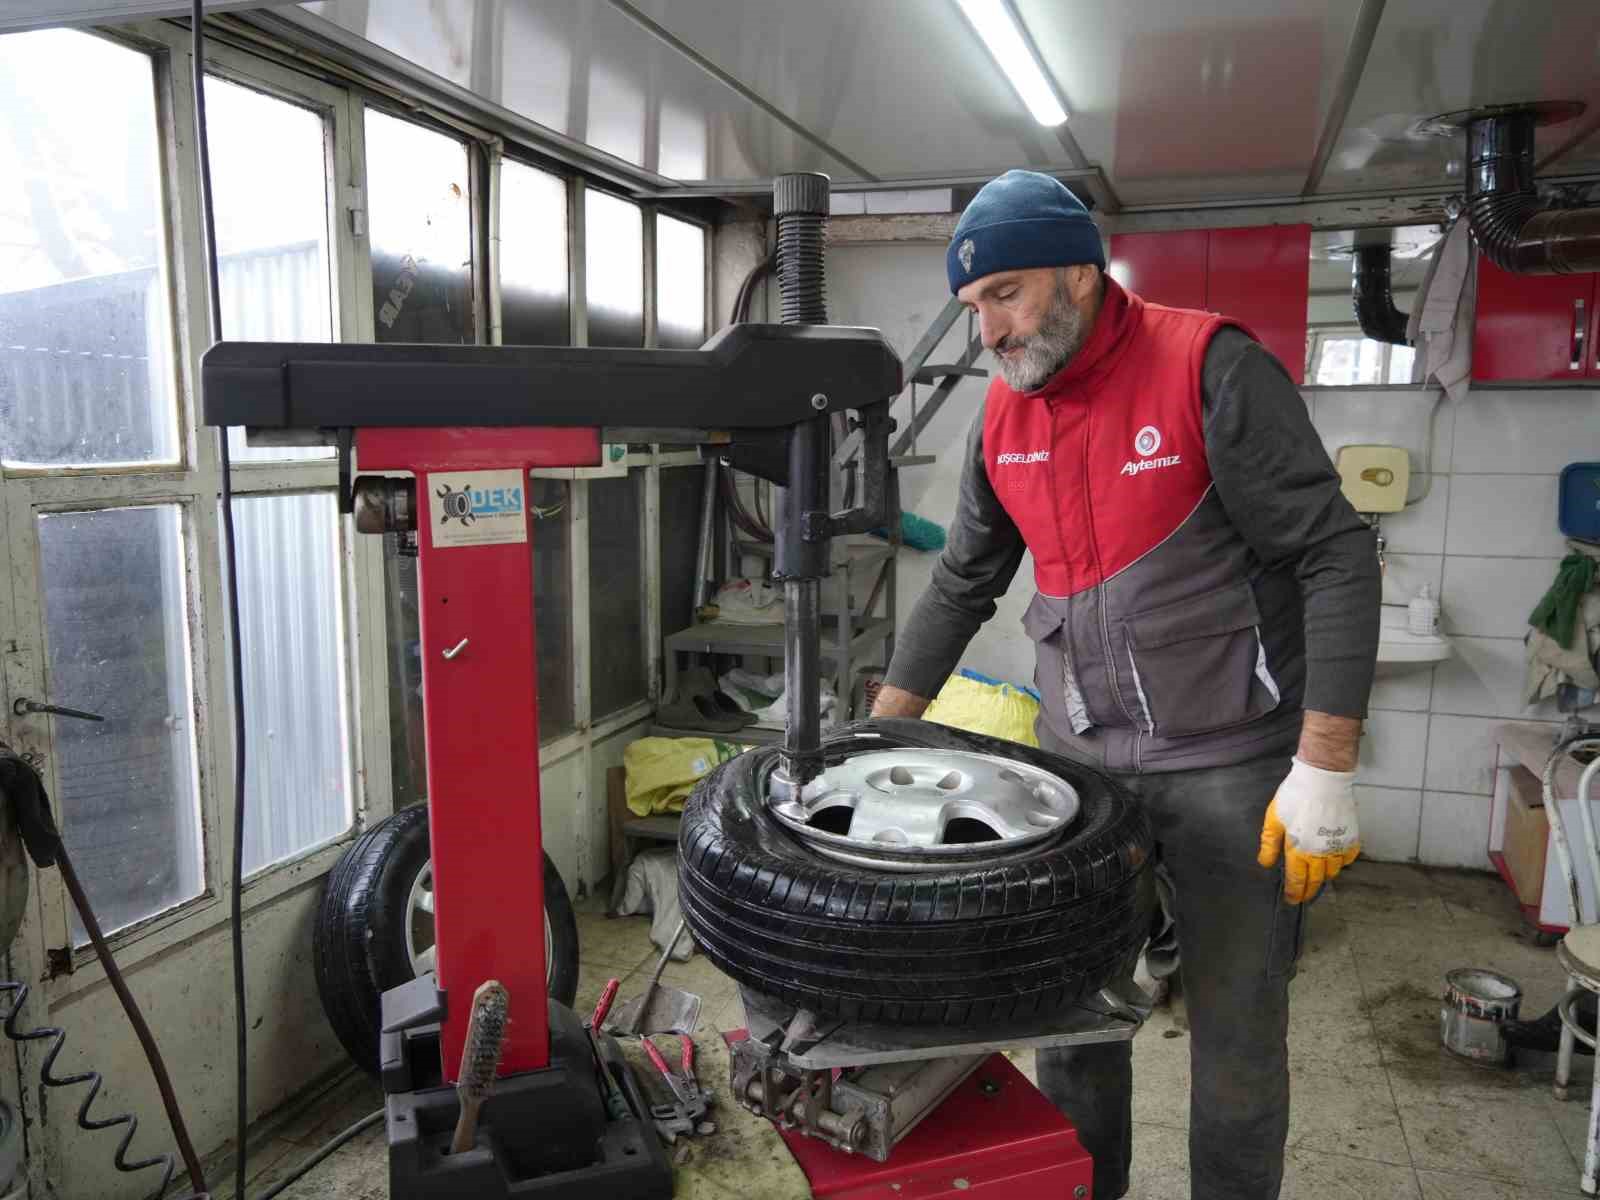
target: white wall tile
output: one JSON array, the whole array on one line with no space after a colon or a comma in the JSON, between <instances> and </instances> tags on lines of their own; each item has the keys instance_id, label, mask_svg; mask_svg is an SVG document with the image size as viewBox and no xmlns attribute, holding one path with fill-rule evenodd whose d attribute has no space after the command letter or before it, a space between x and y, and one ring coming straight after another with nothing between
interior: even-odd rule
<instances>
[{"instance_id":1,"label":"white wall tile","mask_svg":"<svg viewBox=\"0 0 1600 1200\"><path fill-rule=\"evenodd\" d=\"M1453 637L1453 656L1436 667L1431 709L1436 713L1457 715L1510 717L1538 719L1555 715L1553 705L1528 706L1524 704L1525 649L1517 639Z\"/></svg>"},{"instance_id":2,"label":"white wall tile","mask_svg":"<svg viewBox=\"0 0 1600 1200\"><path fill-rule=\"evenodd\" d=\"M1407 604L1418 592L1423 583L1427 583L1436 599L1441 595L1444 559L1442 555L1387 553L1383 580L1382 599L1385 604Z\"/></svg>"},{"instance_id":3,"label":"white wall tile","mask_svg":"<svg viewBox=\"0 0 1600 1200\"><path fill-rule=\"evenodd\" d=\"M1314 422L1331 459L1336 459L1340 446L1355 444L1394 445L1410 452L1413 494L1420 489L1423 469L1430 466L1435 473L1448 473L1452 468L1451 450L1453 439L1454 407L1447 401L1440 404L1434 422L1433 457L1430 464L1425 453L1430 415L1440 394L1438 388L1420 389L1404 391L1370 391L1363 389L1319 389L1307 394L1314 395Z\"/></svg>"},{"instance_id":4,"label":"white wall tile","mask_svg":"<svg viewBox=\"0 0 1600 1200\"><path fill-rule=\"evenodd\" d=\"M1436 477L1426 497L1397 513L1384 514L1381 519L1381 530L1386 541L1388 554L1438 555L1444 553L1446 524L1452 487L1452 478L1445 476Z\"/></svg>"},{"instance_id":5,"label":"white wall tile","mask_svg":"<svg viewBox=\"0 0 1600 1200\"><path fill-rule=\"evenodd\" d=\"M1557 525L1557 477L1540 475L1459 475L1451 478L1447 541L1444 552L1449 555L1501 555L1527 557L1563 557L1568 549Z\"/></svg>"},{"instance_id":6,"label":"white wall tile","mask_svg":"<svg viewBox=\"0 0 1600 1200\"><path fill-rule=\"evenodd\" d=\"M1359 809L1360 837L1363 856L1377 861L1400 862L1413 861L1418 855L1421 802L1421 791L1375 787L1357 786L1356 795Z\"/></svg>"},{"instance_id":7,"label":"white wall tile","mask_svg":"<svg viewBox=\"0 0 1600 1200\"><path fill-rule=\"evenodd\" d=\"M1496 753L1495 730L1504 722L1499 718L1491 718L1434 714L1429 720L1424 788L1431 791L1448 791L1485 796L1492 795Z\"/></svg>"},{"instance_id":8,"label":"white wall tile","mask_svg":"<svg viewBox=\"0 0 1600 1200\"><path fill-rule=\"evenodd\" d=\"M1428 791L1423 794L1419 858L1426 865L1492 870L1487 851L1490 822L1490 800L1485 796L1433 791Z\"/></svg>"},{"instance_id":9,"label":"white wall tile","mask_svg":"<svg viewBox=\"0 0 1600 1200\"><path fill-rule=\"evenodd\" d=\"M1360 749L1357 782L1364 785L1397 788L1418 788L1423 784L1428 720L1426 713L1382 710L1371 712L1365 726Z\"/></svg>"},{"instance_id":10,"label":"white wall tile","mask_svg":"<svg viewBox=\"0 0 1600 1200\"><path fill-rule=\"evenodd\" d=\"M1369 700L1369 713L1381 710L1393 710L1413 712L1425 712L1430 708L1434 669L1426 667L1380 676L1375 679Z\"/></svg>"},{"instance_id":11,"label":"white wall tile","mask_svg":"<svg viewBox=\"0 0 1600 1200\"><path fill-rule=\"evenodd\" d=\"M1455 413L1455 437L1452 470L1457 473L1507 473L1556 474L1569 462L1600 457L1600 391L1577 388L1537 390L1496 390L1474 388Z\"/></svg>"},{"instance_id":12,"label":"white wall tile","mask_svg":"<svg viewBox=\"0 0 1600 1200\"><path fill-rule=\"evenodd\" d=\"M1528 616L1555 578L1560 559L1514 559L1453 555L1445 561L1440 595L1442 628L1447 634L1478 637L1520 638L1526 633Z\"/></svg>"}]
</instances>

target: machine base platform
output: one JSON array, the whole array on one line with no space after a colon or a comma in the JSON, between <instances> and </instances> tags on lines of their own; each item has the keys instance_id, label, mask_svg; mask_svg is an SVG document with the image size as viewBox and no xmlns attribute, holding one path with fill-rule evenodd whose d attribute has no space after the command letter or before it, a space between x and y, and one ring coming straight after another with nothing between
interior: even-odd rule
<instances>
[{"instance_id":1,"label":"machine base platform","mask_svg":"<svg viewBox=\"0 0 1600 1200\"><path fill-rule=\"evenodd\" d=\"M439 1025L428 1025L382 1034L391 1200L595 1200L666 1200L672 1193L672 1171L653 1126L632 1116L608 1120L593 1050L579 1017L553 1000L549 1006L550 1056L548 1067L501 1078L483 1108L474 1148L459 1154L447 1153L459 1112L457 1092L440 1078Z\"/></svg>"},{"instance_id":2,"label":"machine base platform","mask_svg":"<svg viewBox=\"0 0 1600 1200\"><path fill-rule=\"evenodd\" d=\"M1002 1049L1036 1049L1132 1039L1152 1012L1149 998L1131 979L1106 988L1089 1001L1046 1017L963 1027L872 1024L817 1016L742 985L740 991L750 1038L781 1048L790 1066L816 1070L985 1053Z\"/></svg>"},{"instance_id":3,"label":"machine base platform","mask_svg":"<svg viewBox=\"0 0 1600 1200\"><path fill-rule=\"evenodd\" d=\"M1092 1195L1092 1159L1081 1145L1075 1128L1003 1055L996 1052L895 1146L888 1160L880 1163L863 1155L846 1153L795 1128L779 1131L808 1178L814 1196L822 1200L968 1200L978 1197L1006 1200L1085 1200Z\"/></svg>"}]
</instances>

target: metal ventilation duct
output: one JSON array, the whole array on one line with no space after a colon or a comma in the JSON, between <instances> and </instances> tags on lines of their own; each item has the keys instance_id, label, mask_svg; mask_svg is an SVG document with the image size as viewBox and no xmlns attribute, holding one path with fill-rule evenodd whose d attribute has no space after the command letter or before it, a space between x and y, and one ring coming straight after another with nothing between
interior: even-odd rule
<instances>
[{"instance_id":1,"label":"metal ventilation duct","mask_svg":"<svg viewBox=\"0 0 1600 1200\"><path fill-rule=\"evenodd\" d=\"M1362 334L1369 339L1400 345L1411 344L1406 332L1410 315L1397 309L1392 296L1391 268L1392 247L1386 240L1378 243L1356 246L1353 259L1352 296L1354 309Z\"/></svg>"},{"instance_id":2,"label":"metal ventilation duct","mask_svg":"<svg viewBox=\"0 0 1600 1200\"><path fill-rule=\"evenodd\" d=\"M1548 103L1503 107L1462 114L1455 120L1466 125L1468 136L1468 172L1465 207L1476 240L1490 261L1506 271L1525 274L1583 273L1600 271L1600 205L1557 209L1538 196L1534 179L1535 127L1571 119L1583 111L1581 103Z\"/></svg>"}]
</instances>

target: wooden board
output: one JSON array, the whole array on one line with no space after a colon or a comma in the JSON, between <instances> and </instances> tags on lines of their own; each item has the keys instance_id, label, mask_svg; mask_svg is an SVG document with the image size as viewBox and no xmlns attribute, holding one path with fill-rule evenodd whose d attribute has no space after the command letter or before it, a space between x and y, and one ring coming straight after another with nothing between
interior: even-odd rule
<instances>
[{"instance_id":1,"label":"wooden board","mask_svg":"<svg viewBox=\"0 0 1600 1200\"><path fill-rule=\"evenodd\" d=\"M1540 782L1534 774L1520 764L1508 767L1508 797L1503 855L1517 898L1521 904L1537 908L1541 903L1549 843L1549 824L1542 802Z\"/></svg>"}]
</instances>

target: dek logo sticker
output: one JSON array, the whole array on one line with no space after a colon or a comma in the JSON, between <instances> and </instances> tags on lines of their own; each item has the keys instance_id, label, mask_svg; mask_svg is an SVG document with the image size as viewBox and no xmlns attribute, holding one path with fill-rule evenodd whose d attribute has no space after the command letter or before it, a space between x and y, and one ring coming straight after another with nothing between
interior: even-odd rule
<instances>
[{"instance_id":1,"label":"dek logo sticker","mask_svg":"<svg viewBox=\"0 0 1600 1200\"><path fill-rule=\"evenodd\" d=\"M431 474L428 478L429 504L434 546L451 547L527 542L524 473L515 470Z\"/></svg>"}]
</instances>

